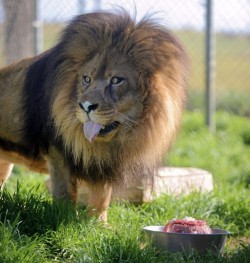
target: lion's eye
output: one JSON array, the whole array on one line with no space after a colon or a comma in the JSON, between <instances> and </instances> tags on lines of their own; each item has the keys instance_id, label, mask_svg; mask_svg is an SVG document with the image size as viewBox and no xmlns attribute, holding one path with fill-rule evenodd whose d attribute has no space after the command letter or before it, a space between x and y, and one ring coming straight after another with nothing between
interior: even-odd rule
<instances>
[{"instance_id":1,"label":"lion's eye","mask_svg":"<svg viewBox=\"0 0 250 263\"><path fill-rule=\"evenodd\" d=\"M111 82L109 82L113 85L118 85L123 83L125 79L121 77L112 77Z\"/></svg>"},{"instance_id":2,"label":"lion's eye","mask_svg":"<svg viewBox=\"0 0 250 263\"><path fill-rule=\"evenodd\" d=\"M89 85L91 82L91 77L87 76L83 76L83 84L85 85Z\"/></svg>"}]
</instances>

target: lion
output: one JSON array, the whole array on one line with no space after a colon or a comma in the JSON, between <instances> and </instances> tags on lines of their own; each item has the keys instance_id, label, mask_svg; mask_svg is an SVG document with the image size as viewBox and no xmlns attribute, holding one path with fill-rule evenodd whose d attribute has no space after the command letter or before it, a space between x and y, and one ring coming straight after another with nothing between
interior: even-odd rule
<instances>
[{"instance_id":1,"label":"lion","mask_svg":"<svg viewBox=\"0 0 250 263\"><path fill-rule=\"evenodd\" d=\"M119 11L103 11L84 14L74 18L64 30L58 42L54 47L39 55L10 65L0 70L0 179L3 185L11 173L13 163L26 166L33 171L50 174L53 198L70 200L76 203L78 182L83 179L90 191L88 203L92 213L100 217L103 221L107 221L107 213L113 188L123 184L136 176L153 175L179 129L186 98L186 83L188 67L188 60L185 50L175 36L151 17L146 17L137 23L125 10Z\"/></svg>"}]
</instances>

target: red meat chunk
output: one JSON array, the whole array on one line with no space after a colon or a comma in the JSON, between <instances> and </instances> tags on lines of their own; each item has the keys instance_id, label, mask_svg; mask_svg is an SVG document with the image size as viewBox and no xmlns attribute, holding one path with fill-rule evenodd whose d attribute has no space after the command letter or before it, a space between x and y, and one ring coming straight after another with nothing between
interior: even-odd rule
<instances>
[{"instance_id":1,"label":"red meat chunk","mask_svg":"<svg viewBox=\"0 0 250 263\"><path fill-rule=\"evenodd\" d=\"M163 232L181 233L198 234L211 234L212 232L210 228L204 220L196 220L192 218L186 218L182 219L178 219L170 220L166 225L163 230Z\"/></svg>"}]
</instances>

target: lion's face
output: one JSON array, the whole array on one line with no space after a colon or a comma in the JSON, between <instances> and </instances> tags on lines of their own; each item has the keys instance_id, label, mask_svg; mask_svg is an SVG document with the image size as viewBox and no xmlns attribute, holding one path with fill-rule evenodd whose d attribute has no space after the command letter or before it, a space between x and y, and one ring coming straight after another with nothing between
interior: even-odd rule
<instances>
[{"instance_id":1,"label":"lion's face","mask_svg":"<svg viewBox=\"0 0 250 263\"><path fill-rule=\"evenodd\" d=\"M185 97L186 74L187 66L185 52L175 37L170 34L168 30L147 18L138 23L132 20L126 13L119 15L102 12L80 16L69 25L65 30L60 43L51 51L55 53L53 62L55 74L50 82L55 83L51 100L51 118L56 134L62 141L66 151L73 155L75 163L83 163L86 168L94 163L101 167L113 167L115 160L117 167L128 167L136 172L139 163L143 167L154 167L166 151L175 135L180 123Z\"/></svg>"},{"instance_id":2,"label":"lion's face","mask_svg":"<svg viewBox=\"0 0 250 263\"><path fill-rule=\"evenodd\" d=\"M142 94L138 86L138 73L129 61L111 52L109 57L98 54L86 63L84 65L81 69L78 76L77 99L76 116L81 123L83 123L83 128L85 136L90 142L103 140L108 141L115 137L123 136L129 130L130 130L140 117L142 113L143 105L141 99Z\"/></svg>"}]
</instances>

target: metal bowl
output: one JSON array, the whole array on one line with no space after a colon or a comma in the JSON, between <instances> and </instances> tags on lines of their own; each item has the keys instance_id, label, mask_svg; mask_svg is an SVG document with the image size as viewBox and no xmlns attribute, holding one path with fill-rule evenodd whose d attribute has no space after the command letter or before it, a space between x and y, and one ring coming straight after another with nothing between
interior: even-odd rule
<instances>
[{"instance_id":1,"label":"metal bowl","mask_svg":"<svg viewBox=\"0 0 250 263\"><path fill-rule=\"evenodd\" d=\"M229 231L213 228L211 229L213 234L197 234L175 233L169 233L163 232L164 226L149 226L142 228L145 232L147 237L151 240L153 246L162 249L166 251L178 253L177 252L193 253L195 251L199 253L205 253L209 251L216 253L220 253L223 252L226 236L231 233L227 232Z\"/></svg>"}]
</instances>

